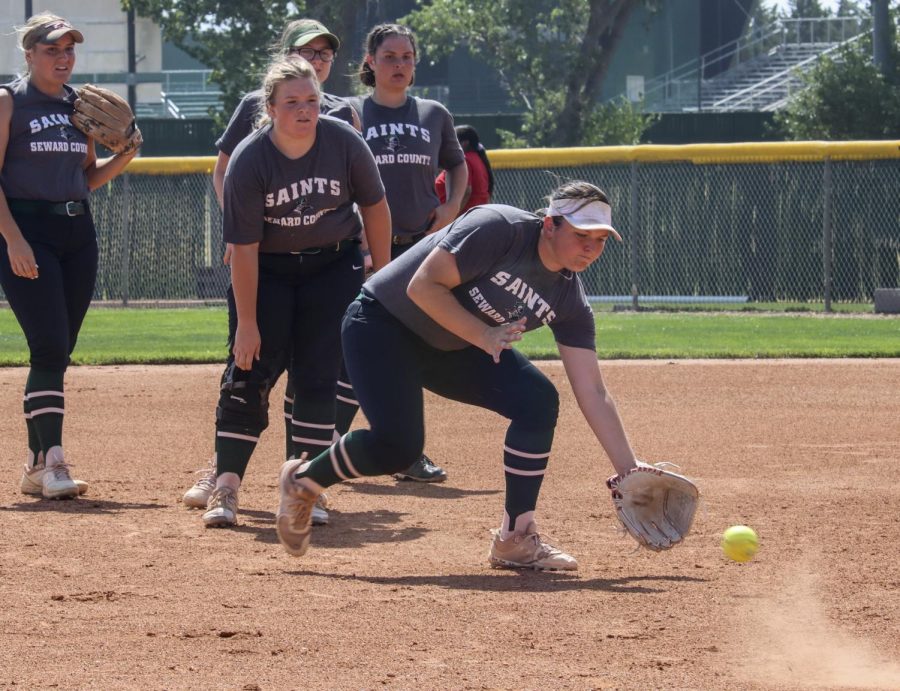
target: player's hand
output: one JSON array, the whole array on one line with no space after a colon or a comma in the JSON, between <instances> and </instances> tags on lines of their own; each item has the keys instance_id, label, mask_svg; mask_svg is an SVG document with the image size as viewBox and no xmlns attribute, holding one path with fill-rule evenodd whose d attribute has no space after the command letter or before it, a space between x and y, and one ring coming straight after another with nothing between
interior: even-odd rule
<instances>
[{"instance_id":1,"label":"player's hand","mask_svg":"<svg viewBox=\"0 0 900 691\"><path fill-rule=\"evenodd\" d=\"M484 340L480 347L492 357L495 363L499 363L500 357L503 351L512 348L514 343L522 339L522 333L524 332L527 319L524 317L516 321L492 327L486 327L484 334Z\"/></svg>"},{"instance_id":2,"label":"player's hand","mask_svg":"<svg viewBox=\"0 0 900 691\"><path fill-rule=\"evenodd\" d=\"M12 270L15 275L23 278L38 279L38 266L32 249L30 245L24 238L21 237L8 243L8 256Z\"/></svg>"},{"instance_id":3,"label":"player's hand","mask_svg":"<svg viewBox=\"0 0 900 691\"><path fill-rule=\"evenodd\" d=\"M244 324L239 321L236 331L234 345L232 350L234 357L235 365L239 368L246 371L252 370L253 360L259 360L261 345L261 339L258 327L255 322Z\"/></svg>"},{"instance_id":4,"label":"player's hand","mask_svg":"<svg viewBox=\"0 0 900 691\"><path fill-rule=\"evenodd\" d=\"M363 257L364 275L367 279L373 272L374 266L371 254L366 253Z\"/></svg>"},{"instance_id":5,"label":"player's hand","mask_svg":"<svg viewBox=\"0 0 900 691\"><path fill-rule=\"evenodd\" d=\"M231 243L227 243L225 251L223 257L223 265L230 265L232 256L234 249L234 245Z\"/></svg>"},{"instance_id":6,"label":"player's hand","mask_svg":"<svg viewBox=\"0 0 900 691\"><path fill-rule=\"evenodd\" d=\"M449 203L446 203L434 208L429 216L431 223L427 231L428 234L435 232L450 224L455 219L459 212L459 208Z\"/></svg>"}]
</instances>

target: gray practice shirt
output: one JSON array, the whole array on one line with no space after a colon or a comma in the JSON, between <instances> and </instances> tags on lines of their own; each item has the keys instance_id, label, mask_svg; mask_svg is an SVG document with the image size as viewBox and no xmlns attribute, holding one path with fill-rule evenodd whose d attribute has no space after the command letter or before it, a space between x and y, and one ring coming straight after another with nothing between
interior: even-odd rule
<instances>
[{"instance_id":1,"label":"gray practice shirt","mask_svg":"<svg viewBox=\"0 0 900 691\"><path fill-rule=\"evenodd\" d=\"M263 98L263 91L259 89L245 95L234 112L224 132L216 142L217 149L230 157L239 143L253 131ZM320 93L320 113L342 120L353 126L353 110L346 100L326 93Z\"/></svg>"},{"instance_id":2,"label":"gray practice shirt","mask_svg":"<svg viewBox=\"0 0 900 691\"><path fill-rule=\"evenodd\" d=\"M391 213L394 235L414 235L426 230L430 222L428 214L441 203L436 193L434 183L440 169L449 169L464 162L464 154L455 133L452 117L443 105L435 101L409 97L404 105L398 108L390 108L378 105L369 97L348 99L360 116L363 135L374 156L386 189L388 203Z\"/></svg>"},{"instance_id":3,"label":"gray practice shirt","mask_svg":"<svg viewBox=\"0 0 900 691\"><path fill-rule=\"evenodd\" d=\"M545 267L538 254L538 244L542 223L541 217L510 206L491 204L473 208L446 228L425 238L373 276L364 286L390 313L430 345L440 350L455 350L471 345L435 322L409 298L406 291L413 274L436 246L446 250L455 256L462 283L452 291L463 307L489 325L497 325L527 317L526 332L547 325L560 345L595 350L594 318L579 276L567 270L552 272Z\"/></svg>"},{"instance_id":4,"label":"gray practice shirt","mask_svg":"<svg viewBox=\"0 0 900 691\"><path fill-rule=\"evenodd\" d=\"M84 166L88 153L87 136L72 125L73 104L76 96L73 89L65 85L65 96L61 98L47 95L37 89L28 80L20 79L0 87L12 93L13 109L9 130L9 138L0 176L0 186L7 198L39 200L58 202L87 199L89 192Z\"/></svg>"},{"instance_id":5,"label":"gray practice shirt","mask_svg":"<svg viewBox=\"0 0 900 691\"><path fill-rule=\"evenodd\" d=\"M278 150L269 137L271 124L257 130L240 143L229 160L224 183L224 241L237 244L260 243L259 252L288 253L316 247L325 247L357 235L360 230L360 219L354 208L354 202L364 207L374 205L385 196L373 157L356 130L344 122L320 115L317 125L315 143L308 153L297 159L290 159Z\"/></svg>"}]
</instances>

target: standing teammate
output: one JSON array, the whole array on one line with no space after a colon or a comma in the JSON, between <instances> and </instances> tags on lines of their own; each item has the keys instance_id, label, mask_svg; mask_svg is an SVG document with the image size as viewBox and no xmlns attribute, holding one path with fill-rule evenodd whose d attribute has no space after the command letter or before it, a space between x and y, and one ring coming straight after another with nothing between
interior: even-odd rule
<instances>
[{"instance_id":1,"label":"standing teammate","mask_svg":"<svg viewBox=\"0 0 900 691\"><path fill-rule=\"evenodd\" d=\"M355 130L344 122L320 114L320 92L314 69L305 59L280 60L270 67L262 84L267 123L241 142L229 162L224 185L224 240L235 245L231 262L234 309L230 319L232 352L224 372L216 418L217 480L202 520L210 527L236 524L238 490L251 455L268 421L268 397L271 387L289 363L295 391L294 412L294 453L314 455L331 444L334 432L336 382L341 359L340 319L362 284L363 270L359 245L360 219L353 205L358 204L376 270L389 261L390 215L373 157Z\"/></svg>"},{"instance_id":2,"label":"standing teammate","mask_svg":"<svg viewBox=\"0 0 900 691\"><path fill-rule=\"evenodd\" d=\"M360 67L360 81L373 90L368 97L350 100L359 113L366 142L374 155L385 187L393 224L391 258L396 259L428 234L443 228L457 216L466 186L467 174L464 155L456 136L451 115L439 102L409 96L408 91L414 80L417 51L415 36L409 28L396 24L381 24L371 30L366 39L366 55ZM396 478L423 482L439 482L446 479L446 472L423 455L409 467L397 469ZM356 400L346 397L339 402L337 429L340 434L346 433L358 407ZM448 201L442 204L435 194L434 181L439 169L447 170ZM351 394L348 383L340 382L342 393Z\"/></svg>"},{"instance_id":3,"label":"standing teammate","mask_svg":"<svg viewBox=\"0 0 900 691\"><path fill-rule=\"evenodd\" d=\"M52 498L70 498L86 491L86 483L72 480L62 447L64 408L64 377L82 323L93 294L98 260L96 236L88 200L89 192L105 184L121 172L136 152L97 160L93 141L72 125L75 92L68 84L75 62L75 44L84 42L83 35L66 20L49 12L32 16L19 32L27 66L23 77L0 87L0 189L0 285L26 337L30 354L30 368L25 388L24 407L29 449L20 488L24 493Z\"/></svg>"},{"instance_id":4,"label":"standing teammate","mask_svg":"<svg viewBox=\"0 0 900 691\"><path fill-rule=\"evenodd\" d=\"M456 134L464 152L468 175L468 180L462 202L461 214L474 206L490 203L494 188L494 178L490 162L476 130L470 125L460 125L455 128ZM442 170L435 182L436 193L443 204L446 199L446 172Z\"/></svg>"},{"instance_id":5,"label":"standing teammate","mask_svg":"<svg viewBox=\"0 0 900 691\"><path fill-rule=\"evenodd\" d=\"M340 44L340 40L319 22L311 19L298 19L287 24L273 51L274 59L299 56L308 61L314 68L320 85L327 81ZM256 89L245 96L234 112L225 131L216 143L219 150L213 174L213 184L220 207L223 202L224 177L229 160L238 144L255 129L255 123L264 104L262 90ZM215 486L216 476L216 464L214 456L208 467L202 470L199 479L184 495L183 502L186 506L194 508L206 508L210 496ZM323 92L320 99L320 112L345 121L359 130L360 126L355 110L343 99ZM288 372L284 403L286 459L293 454L293 407L294 395L293 384ZM328 513L323 506L316 506L314 522L318 524L327 523ZM224 262L229 264L233 245L227 244ZM233 294L230 286L227 295L229 303L233 303ZM371 267L371 258L365 255L366 266Z\"/></svg>"},{"instance_id":6,"label":"standing teammate","mask_svg":"<svg viewBox=\"0 0 900 691\"><path fill-rule=\"evenodd\" d=\"M551 382L512 346L525 332L547 324L553 332L568 378L584 416L620 476L637 465L613 401L604 384L596 356L593 314L578 275L601 256L609 235L620 238L611 225L611 210L605 193L587 182L570 182L555 190L544 217L499 204L475 207L445 229L429 237L368 281L343 320L344 359L371 429L353 431L312 461L291 461L282 468L277 525L278 536L288 553L299 557L308 549L310 509L320 491L340 481L395 472L421 452L423 441L423 389L496 412L510 420L502 455L507 494L502 519L490 546L489 561L496 566L576 570L576 559L544 542L536 530L535 511L540 488L548 463L558 412L558 394Z\"/></svg>"}]
</instances>

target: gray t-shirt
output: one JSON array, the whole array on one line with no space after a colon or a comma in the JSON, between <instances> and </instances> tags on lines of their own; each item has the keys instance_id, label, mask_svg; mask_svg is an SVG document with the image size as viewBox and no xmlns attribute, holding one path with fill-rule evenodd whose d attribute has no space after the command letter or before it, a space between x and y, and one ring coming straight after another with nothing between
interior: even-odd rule
<instances>
[{"instance_id":1,"label":"gray t-shirt","mask_svg":"<svg viewBox=\"0 0 900 691\"><path fill-rule=\"evenodd\" d=\"M46 95L33 86L29 80L21 79L0 86L12 94L13 110L9 130L9 138L0 176L0 186L7 198L39 200L58 202L87 199L89 192L84 166L88 153L87 137L71 123L75 93L71 87L64 85L65 96L61 98Z\"/></svg>"},{"instance_id":2,"label":"gray t-shirt","mask_svg":"<svg viewBox=\"0 0 900 691\"><path fill-rule=\"evenodd\" d=\"M490 204L473 208L444 229L425 238L373 276L364 286L364 290L376 298L389 312L430 345L441 350L456 350L471 345L435 322L408 297L406 291L413 274L436 246L448 251L455 256L462 283L452 291L464 308L489 325L496 325L527 317L526 332L548 325L560 345L595 350L594 318L579 276L567 270L552 272L545 267L537 253L542 219L531 213L506 205Z\"/></svg>"},{"instance_id":3,"label":"gray t-shirt","mask_svg":"<svg viewBox=\"0 0 900 691\"><path fill-rule=\"evenodd\" d=\"M452 116L443 105L435 101L411 97L400 108L390 108L378 105L369 97L348 99L361 118L363 135L374 156L386 189L388 204L391 212L394 235L413 235L425 231L429 224L428 214L441 203L435 191L434 181L440 169L449 169L464 162L464 155L455 133Z\"/></svg>"},{"instance_id":4,"label":"gray t-shirt","mask_svg":"<svg viewBox=\"0 0 900 691\"><path fill-rule=\"evenodd\" d=\"M216 142L217 149L230 157L239 143L253 131L263 97L263 93L260 88L245 95L234 112L224 132ZM320 114L329 115L353 125L353 110L346 100L323 92L320 96Z\"/></svg>"},{"instance_id":5,"label":"gray t-shirt","mask_svg":"<svg viewBox=\"0 0 900 691\"><path fill-rule=\"evenodd\" d=\"M236 244L260 243L259 252L288 253L316 247L325 247L359 234L362 225L353 205L372 206L385 196L373 157L356 130L343 122L323 115L318 119L315 144L304 156L292 160L278 150L269 137L271 125L258 129L240 143L229 160L224 183L224 241Z\"/></svg>"}]
</instances>

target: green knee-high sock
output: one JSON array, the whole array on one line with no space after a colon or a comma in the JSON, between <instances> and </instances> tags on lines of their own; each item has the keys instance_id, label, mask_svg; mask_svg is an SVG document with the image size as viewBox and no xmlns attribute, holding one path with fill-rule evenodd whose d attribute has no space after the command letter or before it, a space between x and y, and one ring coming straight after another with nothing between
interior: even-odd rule
<instances>
[{"instance_id":1,"label":"green knee-high sock","mask_svg":"<svg viewBox=\"0 0 900 691\"><path fill-rule=\"evenodd\" d=\"M292 413L292 430L293 458L301 458L304 453L310 458L314 458L320 454L332 444L334 435L335 402L331 395L323 396L317 392L307 391L296 395Z\"/></svg>"},{"instance_id":2,"label":"green knee-high sock","mask_svg":"<svg viewBox=\"0 0 900 691\"><path fill-rule=\"evenodd\" d=\"M38 443L38 450L43 450L45 454L52 447L62 445L62 436L64 416L64 372L33 369L29 373L25 389L24 410L29 419ZM32 433L29 428L29 446L32 450Z\"/></svg>"},{"instance_id":3,"label":"green knee-high sock","mask_svg":"<svg viewBox=\"0 0 900 691\"><path fill-rule=\"evenodd\" d=\"M348 382L339 379L337 383L336 410L335 427L339 435L343 435L348 432L355 416L359 409L359 405L352 388Z\"/></svg>"},{"instance_id":4,"label":"green knee-high sock","mask_svg":"<svg viewBox=\"0 0 900 691\"><path fill-rule=\"evenodd\" d=\"M227 472L236 473L242 480L258 440L253 440L249 438L236 438L229 436L220 436L224 433L217 433L215 444L217 467L216 477Z\"/></svg>"},{"instance_id":5,"label":"green knee-high sock","mask_svg":"<svg viewBox=\"0 0 900 691\"><path fill-rule=\"evenodd\" d=\"M30 413L26 412L25 417L27 431L29 451L33 454L35 464L37 461L38 454L41 450L40 439L36 427L31 418Z\"/></svg>"},{"instance_id":6,"label":"green knee-high sock","mask_svg":"<svg viewBox=\"0 0 900 691\"><path fill-rule=\"evenodd\" d=\"M310 463L297 477L308 477L324 488L346 480L362 477L377 476L386 474L374 461L368 449L371 432L367 430L356 430L343 436L337 443L314 459Z\"/></svg>"}]
</instances>

